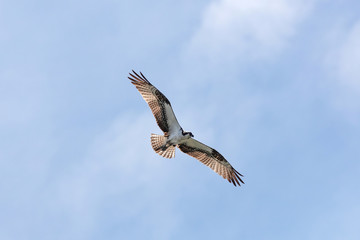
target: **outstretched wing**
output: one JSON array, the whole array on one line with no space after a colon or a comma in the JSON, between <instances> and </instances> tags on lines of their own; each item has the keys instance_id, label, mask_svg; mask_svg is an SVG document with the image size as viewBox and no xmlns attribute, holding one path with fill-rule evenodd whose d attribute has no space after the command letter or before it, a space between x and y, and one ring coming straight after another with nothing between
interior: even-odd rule
<instances>
[{"instance_id":1,"label":"outstretched wing","mask_svg":"<svg viewBox=\"0 0 360 240\"><path fill-rule=\"evenodd\" d=\"M140 75L133 71L133 75L131 72L130 75L132 77L128 77L138 90L144 99L148 104L155 118L157 123L160 128L165 134L175 131L179 131L181 128L176 118L169 101L163 94L146 79L144 75L140 71Z\"/></svg>"},{"instance_id":2,"label":"outstretched wing","mask_svg":"<svg viewBox=\"0 0 360 240\"><path fill-rule=\"evenodd\" d=\"M240 187L240 182L244 184L243 180L240 178L241 174L235 170L225 158L218 152L214 149L192 138L190 138L183 143L178 145L179 149L183 152L197 159L204 164L208 166L221 176L231 182L236 186L239 185Z\"/></svg>"}]
</instances>

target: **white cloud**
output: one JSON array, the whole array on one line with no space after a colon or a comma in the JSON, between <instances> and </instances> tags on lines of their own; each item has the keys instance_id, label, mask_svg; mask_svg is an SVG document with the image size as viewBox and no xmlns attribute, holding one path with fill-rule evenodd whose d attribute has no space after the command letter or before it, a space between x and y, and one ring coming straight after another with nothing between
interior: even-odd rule
<instances>
[{"instance_id":1,"label":"white cloud","mask_svg":"<svg viewBox=\"0 0 360 240\"><path fill-rule=\"evenodd\" d=\"M337 68L339 76L341 83L360 92L360 69L359 65L360 61L360 21L357 21L351 29L348 34L339 50L339 53L337 61Z\"/></svg>"},{"instance_id":2,"label":"white cloud","mask_svg":"<svg viewBox=\"0 0 360 240\"><path fill-rule=\"evenodd\" d=\"M325 62L329 75L333 79L335 88L334 93L334 106L346 117L348 121L356 125L359 125L360 109L360 103L359 99L360 95L360 70L359 66L360 58L360 48L359 44L360 40L360 19L349 27L343 26L333 34L332 44L330 44L328 52L325 58Z\"/></svg>"},{"instance_id":3,"label":"white cloud","mask_svg":"<svg viewBox=\"0 0 360 240\"><path fill-rule=\"evenodd\" d=\"M276 53L285 46L289 38L296 33L296 28L298 24L304 17L308 11L310 6L309 1L296 1L274 0L275 1L259 0L248 1L242 0L224 0L212 2L205 11L202 23L199 29L194 36L188 50L190 54L198 54L210 61L217 62L220 57L221 61L227 60L242 59L254 59L265 58L274 53Z\"/></svg>"}]
</instances>

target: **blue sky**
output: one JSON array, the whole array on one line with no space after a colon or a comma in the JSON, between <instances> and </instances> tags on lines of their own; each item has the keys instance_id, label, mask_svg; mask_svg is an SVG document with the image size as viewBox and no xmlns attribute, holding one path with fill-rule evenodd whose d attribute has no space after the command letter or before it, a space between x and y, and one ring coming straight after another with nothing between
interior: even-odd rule
<instances>
[{"instance_id":1,"label":"blue sky","mask_svg":"<svg viewBox=\"0 0 360 240\"><path fill-rule=\"evenodd\" d=\"M360 1L296 0L138 1L0 1L0 192L0 238L5 240L22 239L280 239L360 239L360 193L359 189L360 173ZM220 151L243 176L246 184L237 189L196 160L177 150L175 159L165 159L154 153L149 142L151 133L161 133L147 105L126 77L131 69L141 72L168 97L184 130L191 131L196 138Z\"/></svg>"}]
</instances>

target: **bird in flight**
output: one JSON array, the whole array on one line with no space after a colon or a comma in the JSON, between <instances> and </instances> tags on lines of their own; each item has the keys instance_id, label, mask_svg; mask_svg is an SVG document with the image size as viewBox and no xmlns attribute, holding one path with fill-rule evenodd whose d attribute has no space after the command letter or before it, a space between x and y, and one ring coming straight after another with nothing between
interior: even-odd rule
<instances>
[{"instance_id":1,"label":"bird in flight","mask_svg":"<svg viewBox=\"0 0 360 240\"><path fill-rule=\"evenodd\" d=\"M178 122L168 99L155 87L151 84L140 71L140 75L133 70L129 78L131 82L135 86L149 106L154 116L159 127L164 133L164 135L151 134L151 145L155 152L166 158L174 158L176 146L183 152L197 159L201 162L209 167L221 176L236 186L240 186L240 182L244 184L243 180L241 179L242 175L234 169L231 165L218 151L194 139L194 135L190 132L185 132Z\"/></svg>"}]
</instances>

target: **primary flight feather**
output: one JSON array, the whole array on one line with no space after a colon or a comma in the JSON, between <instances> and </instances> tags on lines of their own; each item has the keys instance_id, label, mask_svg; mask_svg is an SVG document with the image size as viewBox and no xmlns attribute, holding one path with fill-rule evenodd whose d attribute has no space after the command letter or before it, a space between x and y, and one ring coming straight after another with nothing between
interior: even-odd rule
<instances>
[{"instance_id":1,"label":"primary flight feather","mask_svg":"<svg viewBox=\"0 0 360 240\"><path fill-rule=\"evenodd\" d=\"M151 134L151 145L155 152L164 157L171 158L175 156L175 149L177 147L183 152L195 158L212 169L221 176L236 186L240 186L240 183L244 183L242 179L240 178L242 175L234 169L228 161L218 152L214 149L194 139L192 132L184 132L177 120L169 101L160 91L149 82L141 72L139 74L133 71L128 78L130 79L132 84L135 86L149 106L154 116L159 127L164 133L164 135Z\"/></svg>"}]
</instances>

